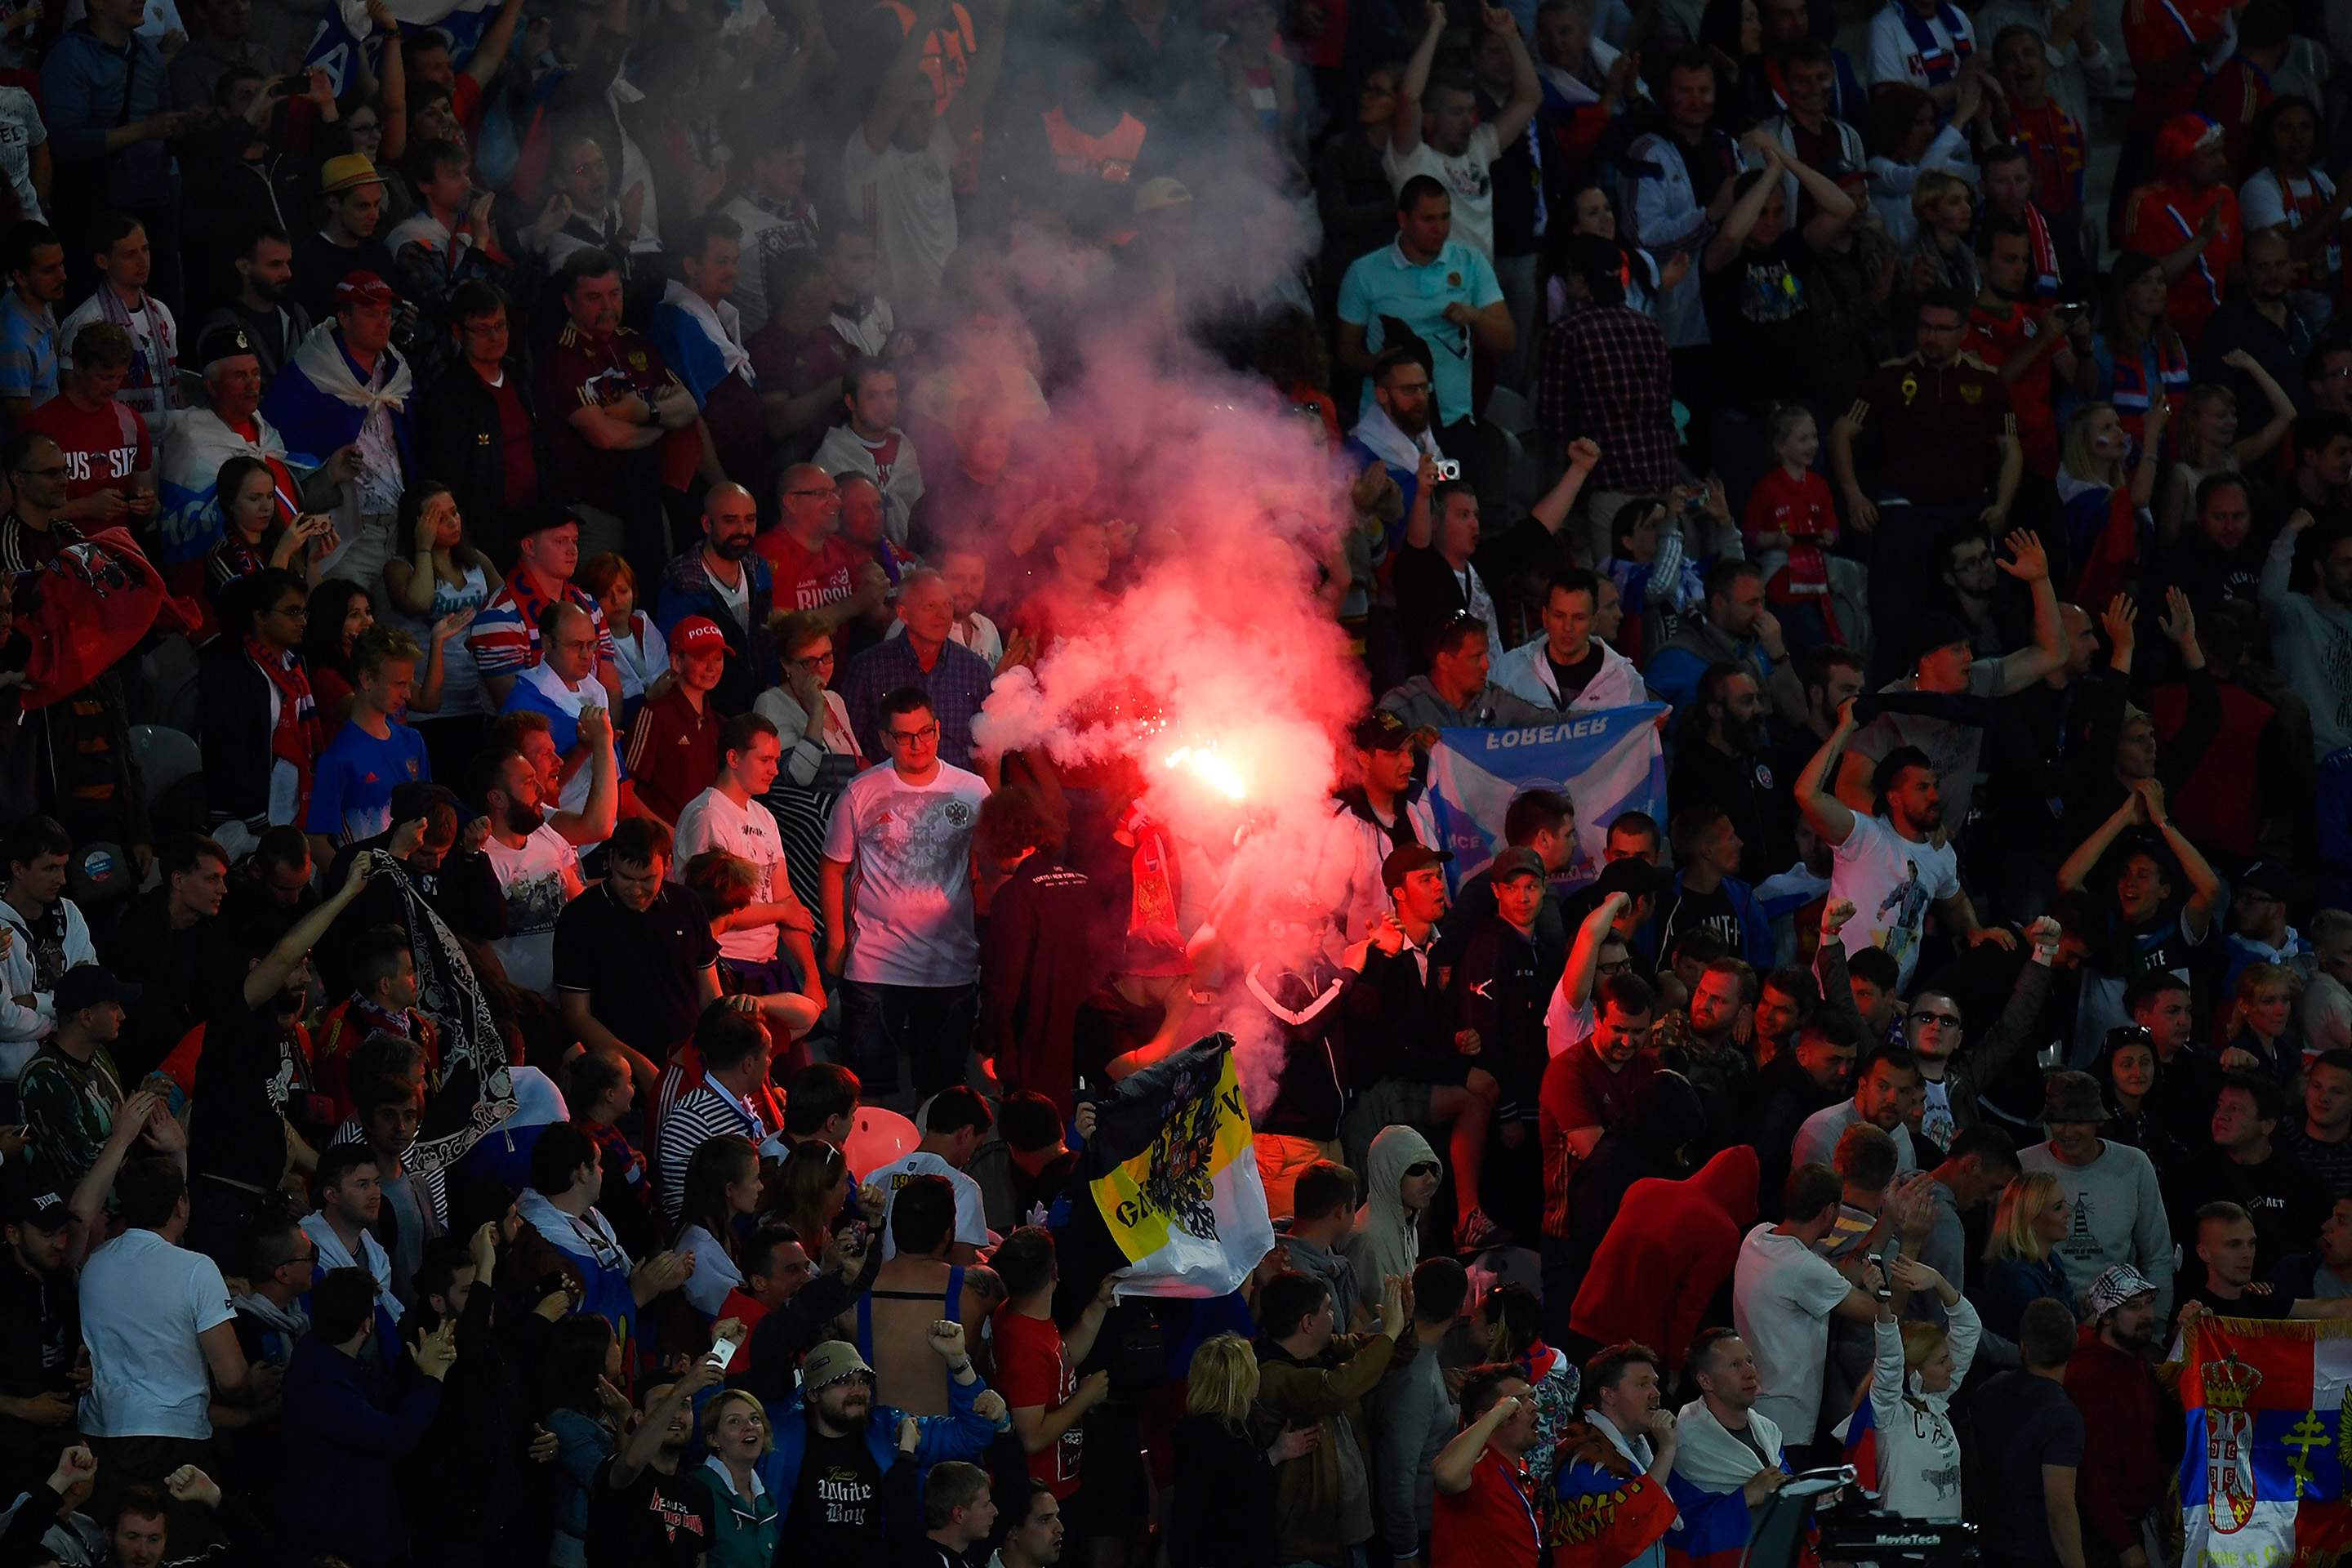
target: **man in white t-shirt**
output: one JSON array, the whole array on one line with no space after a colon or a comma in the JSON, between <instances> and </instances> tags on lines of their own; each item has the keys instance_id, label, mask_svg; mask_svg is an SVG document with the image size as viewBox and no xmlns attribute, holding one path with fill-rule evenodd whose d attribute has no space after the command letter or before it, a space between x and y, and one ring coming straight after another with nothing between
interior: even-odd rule
<instances>
[{"instance_id":1,"label":"man in white t-shirt","mask_svg":"<svg viewBox=\"0 0 2352 1568\"><path fill-rule=\"evenodd\" d=\"M1798 1166L1790 1178L1784 1218L1778 1226L1759 1224L1748 1234L1738 1256L1733 1284L1733 1317L1739 1335L1754 1354L1761 1389L1755 1408L1773 1421L1790 1446L1803 1447L1814 1440L1821 1419L1831 1317L1868 1324L1875 1319L1882 1278L1874 1266L1862 1262L1860 1288L1814 1249L1830 1233L1840 1214L1841 1183L1835 1172L1825 1164Z\"/></svg>"},{"instance_id":2,"label":"man in white t-shirt","mask_svg":"<svg viewBox=\"0 0 2352 1568\"><path fill-rule=\"evenodd\" d=\"M978 1090L956 1083L938 1092L921 1110L922 1137L917 1149L872 1172L858 1173L861 1181L880 1186L886 1195L886 1216L881 1224L886 1260L897 1252L887 1218L887 1208L907 1181L920 1174L944 1177L954 1190L956 1202L954 1236L946 1260L951 1264L972 1264L993 1239L985 1222L983 1197L979 1183L964 1172L992 1126L992 1113Z\"/></svg>"},{"instance_id":3,"label":"man in white t-shirt","mask_svg":"<svg viewBox=\"0 0 2352 1568\"><path fill-rule=\"evenodd\" d=\"M1494 259L1494 198L1491 166L1524 132L1541 103L1541 87L1527 47L1508 8L1482 7L1484 26L1506 38L1512 59L1512 94L1503 111L1488 123L1477 124L1475 90L1467 79L1430 79L1433 62L1448 18L1444 5L1433 3L1427 6L1428 22L1397 96L1382 166L1395 192L1415 174L1426 174L1444 185L1452 199L1453 238Z\"/></svg>"},{"instance_id":4,"label":"man in white t-shirt","mask_svg":"<svg viewBox=\"0 0 2352 1568\"><path fill-rule=\"evenodd\" d=\"M903 41L856 133L850 135L843 157L843 184L854 222L872 229L877 241L879 291L905 307L929 300L960 239L950 172L958 151L970 141L996 87L1003 58L1008 5L1004 0L977 6L980 38L967 75L943 109L922 66L932 34L948 19L948 0L923 0L914 10Z\"/></svg>"},{"instance_id":5,"label":"man in white t-shirt","mask_svg":"<svg viewBox=\"0 0 2352 1568\"><path fill-rule=\"evenodd\" d=\"M781 742L774 723L758 713L746 713L730 720L719 736L720 767L712 784L686 805L678 816L670 879L684 882L687 865L705 850L721 850L753 865L758 874L750 904L715 919L711 927L725 963L742 980L741 990L762 995L796 991L802 976L814 973L814 918L792 889L776 819L759 800L772 784L780 767Z\"/></svg>"},{"instance_id":6,"label":"man in white t-shirt","mask_svg":"<svg viewBox=\"0 0 2352 1568\"><path fill-rule=\"evenodd\" d=\"M1878 815L1861 816L1830 793L1842 752L1856 732L1853 699L1841 705L1838 725L1802 771L1794 790L1806 824L1835 852L1829 899L1852 903L1861 935L1847 945L1877 945L1898 963L1898 989L1906 989L1916 961L1927 911L1932 903L1948 931L1972 947L1990 941L2013 949L2016 936L2005 929L1982 927L1958 876L1956 853L1945 839L1937 775L1927 754L1912 745L1894 747L1879 763L1873 782Z\"/></svg>"},{"instance_id":7,"label":"man in white t-shirt","mask_svg":"<svg viewBox=\"0 0 2352 1568\"><path fill-rule=\"evenodd\" d=\"M512 984L553 998L555 927L564 907L584 889L576 845L603 842L614 826L614 763L611 757L610 723L603 709L590 707L580 720L581 735L591 746L594 783L583 811L547 813L541 774L519 748L492 753L476 784L475 800L490 827L481 846L499 883L506 905L506 932L491 943Z\"/></svg>"},{"instance_id":8,"label":"man in white t-shirt","mask_svg":"<svg viewBox=\"0 0 2352 1568\"><path fill-rule=\"evenodd\" d=\"M90 1382L79 1408L79 1425L117 1491L130 1484L157 1484L179 1465L204 1462L212 1431L211 1404L255 1405L275 1398L279 1374L274 1366L251 1367L236 1334L236 1312L221 1270L213 1258L180 1247L190 1212L185 1177L174 1158L155 1155L124 1163L113 1185L122 1233L90 1256L79 1280L80 1325L90 1363Z\"/></svg>"},{"instance_id":9,"label":"man in white t-shirt","mask_svg":"<svg viewBox=\"0 0 2352 1568\"><path fill-rule=\"evenodd\" d=\"M878 714L879 734L891 760L855 777L835 805L824 847L823 899L827 942L824 969L844 978L845 1035L868 1100L897 1090L898 1050L909 1048L919 1097L963 1081L976 1013L979 946L970 879L970 842L988 786L978 775L940 761L940 722L930 697L919 688L908 686L884 695Z\"/></svg>"},{"instance_id":10,"label":"man in white t-shirt","mask_svg":"<svg viewBox=\"0 0 2352 1568\"><path fill-rule=\"evenodd\" d=\"M1889 83L1907 83L1927 92L1936 103L1939 121L1952 115L1960 71L1977 46L1975 28L1965 11L1949 0L1890 0L1871 20L1865 68L1866 78L1874 88Z\"/></svg>"}]
</instances>

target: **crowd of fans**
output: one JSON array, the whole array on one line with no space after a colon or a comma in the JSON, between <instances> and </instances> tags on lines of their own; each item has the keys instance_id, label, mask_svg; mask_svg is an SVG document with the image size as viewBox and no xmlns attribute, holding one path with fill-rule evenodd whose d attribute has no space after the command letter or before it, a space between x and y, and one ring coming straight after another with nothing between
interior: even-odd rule
<instances>
[{"instance_id":1,"label":"crowd of fans","mask_svg":"<svg viewBox=\"0 0 2352 1568\"><path fill-rule=\"evenodd\" d=\"M417 26L378 0L0 0L0 1564L287 1563L1122 1568L1612 1568L1739 1548L1789 1474L1853 1457L1880 1509L1976 1525L2002 1564L2162 1568L2181 1425L2169 1351L2194 1315L2352 1316L2352 324L2329 139L2348 130L2352 37L2289 0L1900 0L1843 14L1827 0L496 0ZM1328 457L1313 538L1268 519L1243 596L1307 593L1349 653L1336 792L1281 887L1220 884L1228 856L1154 811L1137 759L990 746L983 704L1110 624L1122 595L1252 517L1172 516L1160 489L1176 412L1108 395L1122 384L1217 401ZM1086 1184L1116 1087L1220 1028L1236 1035L1275 1246L1219 1299L1126 1291ZM1427 794L1434 730L1524 725L1659 702L1663 807L1612 813L1550 784L1517 789L1486 865L1457 864ZM1138 358L1107 383L1101 328Z\"/></svg>"}]
</instances>

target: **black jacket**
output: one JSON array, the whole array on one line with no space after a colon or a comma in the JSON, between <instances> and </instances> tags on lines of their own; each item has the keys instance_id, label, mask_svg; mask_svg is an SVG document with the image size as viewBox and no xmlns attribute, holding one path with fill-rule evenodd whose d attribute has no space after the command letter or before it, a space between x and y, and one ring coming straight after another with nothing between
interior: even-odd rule
<instances>
[{"instance_id":1,"label":"black jacket","mask_svg":"<svg viewBox=\"0 0 2352 1568\"><path fill-rule=\"evenodd\" d=\"M267 814L273 758L268 678L248 655L242 637L225 634L207 644L200 656L198 676L198 727L207 806L213 821L249 821Z\"/></svg>"},{"instance_id":2,"label":"black jacket","mask_svg":"<svg viewBox=\"0 0 2352 1568\"><path fill-rule=\"evenodd\" d=\"M504 570L511 568L522 519L509 518L504 500L503 438L494 394L467 365L460 362L423 391L415 427L415 469L449 485L471 540ZM543 493L549 455L530 378L518 360L503 362L507 383L520 397L531 427L534 462Z\"/></svg>"}]
</instances>

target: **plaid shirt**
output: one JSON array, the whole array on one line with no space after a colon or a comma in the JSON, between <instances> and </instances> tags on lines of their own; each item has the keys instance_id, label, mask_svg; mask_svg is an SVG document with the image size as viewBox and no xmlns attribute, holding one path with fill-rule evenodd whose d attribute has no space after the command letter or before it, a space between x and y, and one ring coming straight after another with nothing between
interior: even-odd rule
<instances>
[{"instance_id":1,"label":"plaid shirt","mask_svg":"<svg viewBox=\"0 0 2352 1568\"><path fill-rule=\"evenodd\" d=\"M1602 456L1587 487L1593 491L1664 491L1674 483L1675 438L1668 350L1661 327L1651 318L1624 305L1579 304L1550 329L1544 349L1539 388L1538 426L1549 449L1557 452L1580 436L1596 441Z\"/></svg>"},{"instance_id":2,"label":"plaid shirt","mask_svg":"<svg viewBox=\"0 0 2352 1568\"><path fill-rule=\"evenodd\" d=\"M928 674L921 668L908 638L903 636L879 643L851 659L839 688L862 751L868 757L887 756L880 739L880 703L885 695L903 686L922 688L933 701L940 727L938 756L943 763L968 769L971 752L971 721L984 702L994 679L992 666L971 651L951 641L945 643Z\"/></svg>"}]
</instances>

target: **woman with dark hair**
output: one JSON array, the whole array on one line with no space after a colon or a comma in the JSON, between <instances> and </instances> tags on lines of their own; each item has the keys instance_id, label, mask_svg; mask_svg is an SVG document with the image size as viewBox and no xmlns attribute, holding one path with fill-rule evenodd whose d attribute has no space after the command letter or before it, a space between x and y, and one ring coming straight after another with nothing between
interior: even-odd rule
<instances>
[{"instance_id":1,"label":"woman with dark hair","mask_svg":"<svg viewBox=\"0 0 2352 1568\"><path fill-rule=\"evenodd\" d=\"M782 749L779 768L763 801L776 819L793 894L821 921L813 939L823 949L821 872L824 835L835 801L865 763L842 696L833 686L840 665L835 631L812 612L786 612L771 617L768 630L779 655L782 681L756 698L753 710L776 726Z\"/></svg>"},{"instance_id":2,"label":"woman with dark hair","mask_svg":"<svg viewBox=\"0 0 2352 1568\"><path fill-rule=\"evenodd\" d=\"M821 1140L812 1139L793 1145L783 1160L767 1172L762 1185L761 1210L777 1215L801 1237L805 1248L821 1253L828 1243L835 1221L856 1191L841 1150Z\"/></svg>"},{"instance_id":3,"label":"woman with dark hair","mask_svg":"<svg viewBox=\"0 0 2352 1568\"><path fill-rule=\"evenodd\" d=\"M1735 136L1780 110L1766 74L1761 21L1758 0L1708 0L1701 16L1697 42L1716 58L1722 87L1717 101L1716 125Z\"/></svg>"},{"instance_id":4,"label":"woman with dark hair","mask_svg":"<svg viewBox=\"0 0 2352 1568\"><path fill-rule=\"evenodd\" d=\"M2110 1029L2104 1046L2091 1070L2100 1086L2111 1113L2100 1129L2100 1137L2135 1148L2148 1155L2159 1173L2186 1170L2189 1155L2158 1111L2158 1089L2165 1070L2147 1027L2135 1025Z\"/></svg>"},{"instance_id":5,"label":"woman with dark hair","mask_svg":"<svg viewBox=\"0 0 2352 1568\"><path fill-rule=\"evenodd\" d=\"M2078 357L2077 395L2113 405L2125 432L2137 444L2152 402L2169 398L2177 404L2192 384L2187 345L2168 321L2170 283L2161 260L2142 252L2126 251L2116 257L2108 272L2101 330L2093 337L2090 355Z\"/></svg>"},{"instance_id":6,"label":"woman with dark hair","mask_svg":"<svg viewBox=\"0 0 2352 1568\"><path fill-rule=\"evenodd\" d=\"M355 672L350 657L358 637L374 625L373 606L367 588L346 578L330 577L311 590L300 650L317 697L323 742L331 740L349 716L355 692Z\"/></svg>"},{"instance_id":7,"label":"woman with dark hair","mask_svg":"<svg viewBox=\"0 0 2352 1568\"><path fill-rule=\"evenodd\" d=\"M745 1136L728 1134L709 1138L690 1155L685 1177L681 1225L674 1250L695 1258L694 1271L682 1289L687 1300L708 1319L716 1319L729 1293L744 1281L736 1246L738 1226L760 1209L762 1194L759 1150Z\"/></svg>"},{"instance_id":8,"label":"woman with dark hair","mask_svg":"<svg viewBox=\"0 0 2352 1568\"><path fill-rule=\"evenodd\" d=\"M393 555L384 563L383 576L389 616L430 653L411 705L410 721L425 739L436 777L458 778L482 742L488 725L486 700L471 651L459 635L502 580L493 563L469 541L452 488L437 479L421 479L405 486L393 535L409 553Z\"/></svg>"},{"instance_id":9,"label":"woman with dark hair","mask_svg":"<svg viewBox=\"0 0 2352 1568\"><path fill-rule=\"evenodd\" d=\"M622 1371L622 1348L606 1320L592 1313L574 1313L553 1323L537 1373L541 1424L557 1438L554 1531L549 1560L551 1568L586 1568L585 1539L591 1490L601 1465L617 1451L620 1432L632 1414L631 1404L614 1382Z\"/></svg>"},{"instance_id":10,"label":"woman with dark hair","mask_svg":"<svg viewBox=\"0 0 2352 1568\"><path fill-rule=\"evenodd\" d=\"M272 826L301 826L316 760L325 744L310 678L299 649L305 641L306 591L301 577L281 567L264 567L233 584L221 601L222 631L202 651L197 679L198 716L210 832L237 855Z\"/></svg>"},{"instance_id":11,"label":"woman with dark hair","mask_svg":"<svg viewBox=\"0 0 2352 1568\"><path fill-rule=\"evenodd\" d=\"M1973 186L1977 175L1969 152L1969 129L1984 104L1981 79L1969 73L1960 78L1954 115L1939 131L1936 102L1925 90L1905 82L1879 83L1873 91L1863 132L1868 155L1869 195L1887 238L1900 253L1910 248L1919 231L1911 199L1921 174L1932 169L1957 175Z\"/></svg>"},{"instance_id":12,"label":"woman with dark hair","mask_svg":"<svg viewBox=\"0 0 2352 1568\"><path fill-rule=\"evenodd\" d=\"M219 468L216 486L224 536L207 558L206 587L217 609L234 584L267 567L301 571L309 584L315 587L323 575L326 561L339 541L331 518L319 514L299 514L290 528L274 522L277 498L271 470L263 459L246 454L228 458Z\"/></svg>"}]
</instances>

